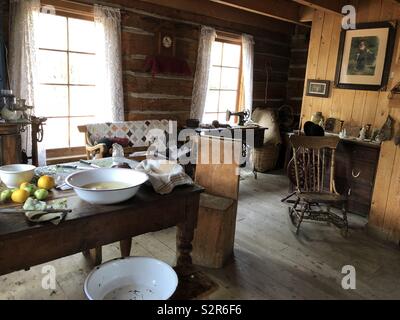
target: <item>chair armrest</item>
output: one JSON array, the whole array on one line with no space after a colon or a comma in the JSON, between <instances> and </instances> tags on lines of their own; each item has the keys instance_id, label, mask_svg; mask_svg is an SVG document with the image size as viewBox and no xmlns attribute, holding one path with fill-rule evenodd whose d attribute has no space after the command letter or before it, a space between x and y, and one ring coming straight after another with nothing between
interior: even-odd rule
<instances>
[{"instance_id":1,"label":"chair armrest","mask_svg":"<svg viewBox=\"0 0 400 320\"><path fill-rule=\"evenodd\" d=\"M103 158L103 156L106 152L106 144L102 143L91 146L87 144L86 146L86 150L87 158L90 159L91 159L91 155L95 154L97 158Z\"/></svg>"}]
</instances>

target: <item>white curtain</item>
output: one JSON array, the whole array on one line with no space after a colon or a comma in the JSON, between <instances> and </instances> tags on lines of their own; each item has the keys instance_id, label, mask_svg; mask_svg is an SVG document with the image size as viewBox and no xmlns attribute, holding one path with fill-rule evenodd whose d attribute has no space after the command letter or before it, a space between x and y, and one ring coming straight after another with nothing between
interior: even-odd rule
<instances>
[{"instance_id":1,"label":"white curtain","mask_svg":"<svg viewBox=\"0 0 400 320\"><path fill-rule=\"evenodd\" d=\"M16 97L25 99L28 105L34 106L37 99L37 85L38 81L37 76L37 55L38 51L37 44L37 33L40 8L40 0L14 0L10 2L10 36L9 57L10 85ZM22 135L22 146L30 156L31 153L31 134L30 130L26 130ZM39 143L39 161L41 165L45 159L45 152Z\"/></svg>"},{"instance_id":2,"label":"white curtain","mask_svg":"<svg viewBox=\"0 0 400 320\"><path fill-rule=\"evenodd\" d=\"M190 117L193 119L198 119L201 121L203 116L205 105L208 87L209 73L210 69L211 57L211 53L212 45L216 37L216 33L215 29L206 26L202 26L201 28L198 51L196 70L192 95L191 113Z\"/></svg>"},{"instance_id":3,"label":"white curtain","mask_svg":"<svg viewBox=\"0 0 400 320\"><path fill-rule=\"evenodd\" d=\"M252 35L242 34L242 63L243 85L244 109L248 109L248 110L252 111L253 97L253 75L254 53L254 41Z\"/></svg>"},{"instance_id":4,"label":"white curtain","mask_svg":"<svg viewBox=\"0 0 400 320\"><path fill-rule=\"evenodd\" d=\"M98 73L96 86L98 90L98 107L99 112L96 120L100 122L106 121L111 122L124 120L123 90L122 79L121 44L121 19L120 10L102 6L94 5L94 20L96 29L97 41L96 53L98 65Z\"/></svg>"}]
</instances>

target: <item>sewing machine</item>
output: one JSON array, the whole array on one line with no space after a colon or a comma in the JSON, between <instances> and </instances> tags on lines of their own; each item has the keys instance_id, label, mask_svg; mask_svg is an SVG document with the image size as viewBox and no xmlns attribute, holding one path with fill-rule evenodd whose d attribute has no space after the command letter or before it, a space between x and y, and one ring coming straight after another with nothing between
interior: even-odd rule
<instances>
[{"instance_id":1,"label":"sewing machine","mask_svg":"<svg viewBox=\"0 0 400 320\"><path fill-rule=\"evenodd\" d=\"M248 119L249 121L250 116L250 112L249 110L245 110L241 112L232 112L229 110L227 110L226 113L226 121L229 122L231 116L237 116L239 117L239 121L238 125L241 126L243 126Z\"/></svg>"}]
</instances>

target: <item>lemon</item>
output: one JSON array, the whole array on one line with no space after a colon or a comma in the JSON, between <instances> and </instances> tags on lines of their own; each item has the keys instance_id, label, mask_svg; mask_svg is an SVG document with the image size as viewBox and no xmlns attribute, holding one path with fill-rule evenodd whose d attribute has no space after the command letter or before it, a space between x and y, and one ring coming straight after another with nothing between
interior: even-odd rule
<instances>
[{"instance_id":1,"label":"lemon","mask_svg":"<svg viewBox=\"0 0 400 320\"><path fill-rule=\"evenodd\" d=\"M44 189L49 190L55 186L54 178L50 176L44 175L45 176L41 176L38 181L37 184L39 188L40 189Z\"/></svg>"},{"instance_id":2,"label":"lemon","mask_svg":"<svg viewBox=\"0 0 400 320\"><path fill-rule=\"evenodd\" d=\"M19 189L19 190L14 191L11 196L12 201L18 203L24 203L27 199L29 196L29 192L23 189Z\"/></svg>"},{"instance_id":3,"label":"lemon","mask_svg":"<svg viewBox=\"0 0 400 320\"><path fill-rule=\"evenodd\" d=\"M19 188L22 189L23 189L31 184L28 182L24 182L22 183L21 183Z\"/></svg>"}]
</instances>

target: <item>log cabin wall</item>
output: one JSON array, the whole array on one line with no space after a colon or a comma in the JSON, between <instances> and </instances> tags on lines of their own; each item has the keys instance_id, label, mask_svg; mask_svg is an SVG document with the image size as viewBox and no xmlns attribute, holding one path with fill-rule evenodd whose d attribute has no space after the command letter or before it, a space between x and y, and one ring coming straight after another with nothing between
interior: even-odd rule
<instances>
[{"instance_id":1,"label":"log cabin wall","mask_svg":"<svg viewBox=\"0 0 400 320\"><path fill-rule=\"evenodd\" d=\"M176 33L176 56L187 60L194 76L196 65L199 31L199 26L201 22L218 30L240 33L253 34L255 41L253 107L264 106L265 90L268 81L268 93L267 106L279 107L285 100L290 54L290 28L284 33L278 32L243 24L228 22L213 18L192 14L138 1L131 1L115 0L111 2L123 4L122 17L122 46L125 98L125 118L128 120L158 118L168 118L177 119L182 126L189 117L193 84L193 76L179 76L157 75L153 77L143 69L144 60L147 55L156 54L154 43L155 31L161 24L168 23ZM266 68L268 68L269 75L267 80Z\"/></svg>"},{"instance_id":2,"label":"log cabin wall","mask_svg":"<svg viewBox=\"0 0 400 320\"><path fill-rule=\"evenodd\" d=\"M400 120L400 96L388 100L388 91L370 91L338 89L334 88L329 98L316 98L303 95L302 114L302 122L309 120L314 112L321 111L325 117L335 117L345 121L346 126L360 126L371 123L373 128L380 128L389 114L396 120L396 127L394 132L398 132ZM382 143L374 189L373 197L368 226L371 232L387 240L399 243L400 233L400 147L395 146L394 141L390 140ZM313 17L306 74L306 79L334 80L341 27L341 16L316 10ZM354 1L357 11L357 22L369 22L391 20L396 20L400 18L400 4L391 0L360 0ZM388 85L389 89L400 80L400 50L399 45L400 31L398 27L391 69L391 77Z\"/></svg>"},{"instance_id":3,"label":"log cabin wall","mask_svg":"<svg viewBox=\"0 0 400 320\"><path fill-rule=\"evenodd\" d=\"M157 18L123 10L122 15L122 45L123 79L125 102L125 120L160 119L164 118L178 120L181 125L189 117L193 84L193 76L157 74L153 76L144 69L145 58L149 55L156 55L156 30L160 24L167 22ZM199 30L196 26L173 22L168 22L175 33L176 49L176 57L187 61L194 75L195 70L197 54Z\"/></svg>"},{"instance_id":4,"label":"log cabin wall","mask_svg":"<svg viewBox=\"0 0 400 320\"><path fill-rule=\"evenodd\" d=\"M177 8L166 7L154 4L148 1L124 0L94 1L103 5L115 6L121 8L122 22L122 46L123 80L125 99L125 120L154 119L160 119L165 118L178 120L181 125L189 118L193 84L193 76L195 72L200 24L203 24L221 30L240 34L245 33L253 35L255 41L254 86L253 94L254 106L264 106L265 90L267 82L266 67L269 68L267 106L278 107L285 101L290 53L290 44L291 36L294 27L289 23L271 19L267 21L265 17L209 2L202 4L200 13L198 0L185 0L184 5L196 9L196 13L181 10L179 6L182 2L178 0L169 1L167 5L172 5ZM147 55L153 55L157 53L155 43L156 31L163 24L167 24L176 34L176 57L186 59L192 71L192 76L160 75L153 76L144 70L144 62ZM94 0L74 0L81 3L92 4Z\"/></svg>"}]
</instances>

